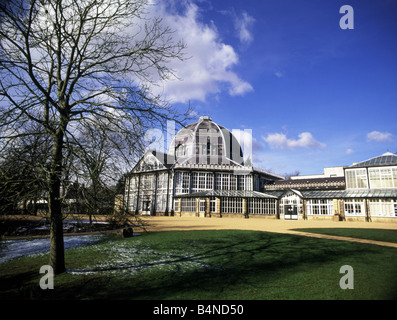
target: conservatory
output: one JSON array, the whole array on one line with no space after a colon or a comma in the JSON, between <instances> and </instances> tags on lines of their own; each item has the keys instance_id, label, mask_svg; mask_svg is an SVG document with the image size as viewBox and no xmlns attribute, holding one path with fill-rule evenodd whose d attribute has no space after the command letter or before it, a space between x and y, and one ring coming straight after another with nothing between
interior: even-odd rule
<instances>
[{"instance_id":1,"label":"conservatory","mask_svg":"<svg viewBox=\"0 0 397 320\"><path fill-rule=\"evenodd\" d=\"M175 136L167 152L148 151L126 177L124 201L128 211L144 215L159 215L220 216L235 215L246 216L251 213L257 215L276 215L277 198L260 192L266 184L283 179L283 177L254 167L249 163L245 163L242 148L236 138L229 130L214 122L208 117L200 117L199 121L182 128Z\"/></svg>"}]
</instances>

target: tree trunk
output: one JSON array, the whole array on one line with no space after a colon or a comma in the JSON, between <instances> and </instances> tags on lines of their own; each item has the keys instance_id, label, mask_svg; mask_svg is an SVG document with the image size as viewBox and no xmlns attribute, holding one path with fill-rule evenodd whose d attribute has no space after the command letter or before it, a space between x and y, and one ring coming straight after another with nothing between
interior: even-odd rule
<instances>
[{"instance_id":1,"label":"tree trunk","mask_svg":"<svg viewBox=\"0 0 397 320\"><path fill-rule=\"evenodd\" d=\"M62 154L64 130L58 130L54 143L54 147L52 156L51 171L49 184L49 204L50 226L50 265L53 269L55 274L59 274L65 272L64 246L63 233L63 226L61 204L60 191L62 172Z\"/></svg>"}]
</instances>

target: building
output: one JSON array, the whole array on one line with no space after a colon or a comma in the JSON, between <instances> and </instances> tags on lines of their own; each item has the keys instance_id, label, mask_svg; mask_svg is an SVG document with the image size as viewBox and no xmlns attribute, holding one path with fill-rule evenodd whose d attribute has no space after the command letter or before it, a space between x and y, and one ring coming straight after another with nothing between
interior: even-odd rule
<instances>
[{"instance_id":1,"label":"building","mask_svg":"<svg viewBox=\"0 0 397 320\"><path fill-rule=\"evenodd\" d=\"M214 122L208 117L200 117L199 121L182 128L175 136L167 152L148 151L126 177L126 189L124 200L128 211L144 215L183 215L209 217L214 216L265 214L274 216L276 214L277 200L275 196L260 192L266 184L283 179L281 176L252 167L249 163L245 163L242 149L238 141L230 131Z\"/></svg>"},{"instance_id":2,"label":"building","mask_svg":"<svg viewBox=\"0 0 397 320\"><path fill-rule=\"evenodd\" d=\"M336 220L381 221L390 221L397 222L397 155L388 152L380 156L345 167L325 168L323 176L311 176L293 177L289 180L277 181L270 185L265 186L264 190L266 194L278 196L279 202L279 217L286 219L327 219L331 218Z\"/></svg>"},{"instance_id":3,"label":"building","mask_svg":"<svg viewBox=\"0 0 397 320\"><path fill-rule=\"evenodd\" d=\"M124 202L128 211L144 215L167 215L209 217L242 217L246 218L261 217L277 219L331 219L339 221L351 220L364 221L390 221L397 222L397 155L389 152L382 155L350 166L325 168L322 175L296 176L286 180L281 176L252 167L250 163L245 163L242 149L237 140L230 131L214 122L208 117L200 117L199 121L183 128L175 136L167 153L148 151L126 177L126 187L124 197Z\"/></svg>"}]
</instances>

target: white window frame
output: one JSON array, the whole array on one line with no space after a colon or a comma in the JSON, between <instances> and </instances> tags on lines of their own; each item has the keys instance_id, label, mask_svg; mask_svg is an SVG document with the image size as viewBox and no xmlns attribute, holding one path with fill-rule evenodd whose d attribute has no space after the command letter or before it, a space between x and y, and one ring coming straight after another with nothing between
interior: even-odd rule
<instances>
[{"instance_id":1,"label":"white window frame","mask_svg":"<svg viewBox=\"0 0 397 320\"><path fill-rule=\"evenodd\" d=\"M189 172L185 172L181 171L183 172L176 172L175 175L174 180L175 178L175 194L185 194L189 193L190 189L190 174Z\"/></svg>"},{"instance_id":2,"label":"white window frame","mask_svg":"<svg viewBox=\"0 0 397 320\"><path fill-rule=\"evenodd\" d=\"M154 175L152 174L145 174L141 176L141 190L152 190L154 186Z\"/></svg>"},{"instance_id":3,"label":"white window frame","mask_svg":"<svg viewBox=\"0 0 397 320\"><path fill-rule=\"evenodd\" d=\"M345 216L365 216L366 214L365 202L364 199L348 199L344 201L344 208Z\"/></svg>"},{"instance_id":4,"label":"white window frame","mask_svg":"<svg viewBox=\"0 0 397 320\"><path fill-rule=\"evenodd\" d=\"M181 206L180 211L183 212L196 212L197 202L196 203L196 198L182 198L181 201Z\"/></svg>"},{"instance_id":5,"label":"white window frame","mask_svg":"<svg viewBox=\"0 0 397 320\"><path fill-rule=\"evenodd\" d=\"M200 199L199 202L199 213L205 213L206 209L206 200L204 199Z\"/></svg>"},{"instance_id":6,"label":"white window frame","mask_svg":"<svg viewBox=\"0 0 397 320\"><path fill-rule=\"evenodd\" d=\"M391 199L370 199L369 202L369 210L371 217L393 217L397 218L397 200Z\"/></svg>"},{"instance_id":7,"label":"white window frame","mask_svg":"<svg viewBox=\"0 0 397 320\"><path fill-rule=\"evenodd\" d=\"M276 203L275 199L268 199L254 198L250 198L248 199L247 200L247 211L249 214L268 215L275 215L276 213Z\"/></svg>"},{"instance_id":8,"label":"white window frame","mask_svg":"<svg viewBox=\"0 0 397 320\"><path fill-rule=\"evenodd\" d=\"M307 215L322 216L330 215L334 215L334 209L333 200L331 199L311 199L307 200L306 205Z\"/></svg>"},{"instance_id":9,"label":"white window frame","mask_svg":"<svg viewBox=\"0 0 397 320\"><path fill-rule=\"evenodd\" d=\"M193 172L191 177L192 181L192 192L196 192L209 190L213 190L214 173L204 172Z\"/></svg>"},{"instance_id":10,"label":"white window frame","mask_svg":"<svg viewBox=\"0 0 397 320\"><path fill-rule=\"evenodd\" d=\"M368 179L367 170L364 168L359 168L355 169L346 169L345 171L346 189L367 189L369 188L368 183ZM361 186L364 181L365 186Z\"/></svg>"},{"instance_id":11,"label":"white window frame","mask_svg":"<svg viewBox=\"0 0 397 320\"><path fill-rule=\"evenodd\" d=\"M229 213L238 214L242 214L243 211L242 210L243 199L242 198L226 197L221 199L221 203L222 203L221 207L222 209L222 213Z\"/></svg>"},{"instance_id":12,"label":"white window frame","mask_svg":"<svg viewBox=\"0 0 397 320\"><path fill-rule=\"evenodd\" d=\"M215 213L216 211L216 199L211 199L210 202L210 207L209 209L210 213Z\"/></svg>"},{"instance_id":13,"label":"white window frame","mask_svg":"<svg viewBox=\"0 0 397 320\"><path fill-rule=\"evenodd\" d=\"M397 167L377 167L373 168L368 169L370 185L371 188L382 188L380 189L389 188L397 188ZM379 184L375 184L375 181L379 181ZM374 180L375 176L376 177L380 180ZM390 183L392 184L387 184L386 181L392 182Z\"/></svg>"}]
</instances>

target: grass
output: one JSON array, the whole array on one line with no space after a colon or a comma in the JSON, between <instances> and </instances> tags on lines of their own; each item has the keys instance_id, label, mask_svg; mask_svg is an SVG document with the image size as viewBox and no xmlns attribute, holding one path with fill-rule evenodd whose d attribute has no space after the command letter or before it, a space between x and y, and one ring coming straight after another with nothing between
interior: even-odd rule
<instances>
[{"instance_id":1,"label":"grass","mask_svg":"<svg viewBox=\"0 0 397 320\"><path fill-rule=\"evenodd\" d=\"M124 239L108 238L104 242L88 247L66 250L66 259L68 272L55 277L54 290L40 290L39 285L41 265L48 263L48 255L20 258L0 264L0 299L155 299L159 300L172 299L192 300L197 299L231 299L235 300L258 299L397 299L397 249L365 244L255 231L244 231L224 230L222 231L180 231L149 233L138 237ZM354 290L342 290L338 284L342 276L339 272L342 265L351 265L354 270Z\"/></svg>"},{"instance_id":2,"label":"grass","mask_svg":"<svg viewBox=\"0 0 397 320\"><path fill-rule=\"evenodd\" d=\"M306 232L324 234L338 236L350 237L364 239L368 239L387 242L397 243L397 230L379 229L369 229L347 228L299 228L294 230Z\"/></svg>"}]
</instances>

